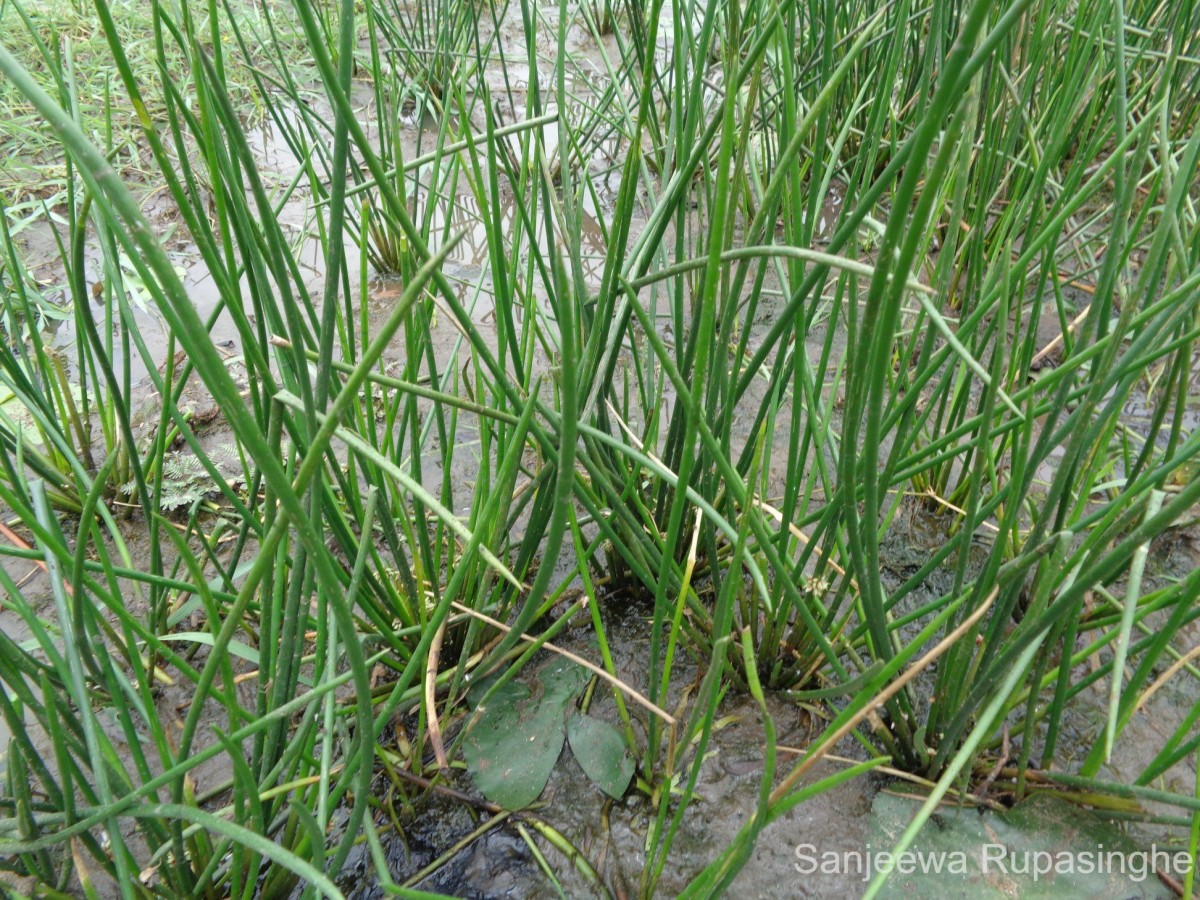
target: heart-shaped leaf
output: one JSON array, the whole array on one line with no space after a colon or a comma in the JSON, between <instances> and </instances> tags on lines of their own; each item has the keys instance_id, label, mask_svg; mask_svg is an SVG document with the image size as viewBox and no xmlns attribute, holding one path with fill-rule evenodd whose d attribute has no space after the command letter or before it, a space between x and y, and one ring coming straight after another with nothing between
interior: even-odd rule
<instances>
[{"instance_id":1,"label":"heart-shaped leaf","mask_svg":"<svg viewBox=\"0 0 1200 900\"><path fill-rule=\"evenodd\" d=\"M557 661L543 667L538 674L542 687L540 696L531 698L529 688L514 682L505 683L478 711L480 716L471 727L464 741L464 756L476 787L491 801L509 810L521 809L534 802L544 789L565 741L565 710L574 700L587 682L587 672L569 661Z\"/></svg>"}]
</instances>

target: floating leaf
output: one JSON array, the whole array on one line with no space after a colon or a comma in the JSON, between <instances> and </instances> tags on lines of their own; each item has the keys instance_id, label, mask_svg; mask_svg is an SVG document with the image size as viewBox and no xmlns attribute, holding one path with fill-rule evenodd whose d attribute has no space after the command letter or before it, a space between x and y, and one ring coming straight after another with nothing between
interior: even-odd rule
<instances>
[{"instance_id":1,"label":"floating leaf","mask_svg":"<svg viewBox=\"0 0 1200 900\"><path fill-rule=\"evenodd\" d=\"M543 687L543 703L557 703L561 709L581 692L590 679L590 675L580 666L566 659L555 659L542 667L538 673L538 678Z\"/></svg>"},{"instance_id":2,"label":"floating leaf","mask_svg":"<svg viewBox=\"0 0 1200 900\"><path fill-rule=\"evenodd\" d=\"M542 687L539 697L531 697L529 689L522 684L507 682L479 710L479 717L467 733L464 743L464 755L476 787L491 801L509 810L521 809L533 803L542 793L565 742L565 711L587 682L588 674L574 663L558 660L543 667L538 674Z\"/></svg>"},{"instance_id":3,"label":"floating leaf","mask_svg":"<svg viewBox=\"0 0 1200 900\"><path fill-rule=\"evenodd\" d=\"M633 760L629 757L625 743L620 733L610 724L582 714L577 714L570 717L567 724L567 735L571 750L583 771L602 791L615 799L622 797L629 786L634 770Z\"/></svg>"}]
</instances>

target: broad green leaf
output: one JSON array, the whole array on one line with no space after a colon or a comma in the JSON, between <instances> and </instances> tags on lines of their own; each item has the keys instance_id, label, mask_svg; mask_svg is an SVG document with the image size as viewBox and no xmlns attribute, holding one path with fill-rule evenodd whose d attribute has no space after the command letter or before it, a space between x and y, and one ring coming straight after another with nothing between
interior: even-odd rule
<instances>
[{"instance_id":1,"label":"broad green leaf","mask_svg":"<svg viewBox=\"0 0 1200 900\"><path fill-rule=\"evenodd\" d=\"M568 718L567 733L571 750L583 771L606 794L616 799L623 796L633 776L634 764L628 753L622 736L612 725L589 716L577 714Z\"/></svg>"},{"instance_id":2,"label":"broad green leaf","mask_svg":"<svg viewBox=\"0 0 1200 900\"><path fill-rule=\"evenodd\" d=\"M538 674L542 689L539 696L531 697L529 689L522 684L510 682L500 687L479 711L479 717L471 727L464 741L464 755L476 787L490 800L507 809L516 810L528 806L540 796L561 753L565 738L565 711L587 682L587 672L569 661L555 661L544 666Z\"/></svg>"}]
</instances>

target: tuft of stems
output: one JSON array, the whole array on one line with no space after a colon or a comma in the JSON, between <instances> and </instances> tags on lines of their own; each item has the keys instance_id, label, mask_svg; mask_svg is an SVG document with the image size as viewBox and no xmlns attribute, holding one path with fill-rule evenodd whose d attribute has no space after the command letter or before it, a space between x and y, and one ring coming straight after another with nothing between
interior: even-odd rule
<instances>
[{"instance_id":1,"label":"tuft of stems","mask_svg":"<svg viewBox=\"0 0 1200 900\"><path fill-rule=\"evenodd\" d=\"M707 896L729 887L764 826L817 793L886 761L937 784L901 844L907 845L954 781L993 769L995 748L1013 738L1013 796L1077 756L1073 786L1195 808L1195 798L1149 787L1197 751L1196 706L1127 786L1100 777L1130 720L1169 681L1199 677L1177 638L1191 623L1199 575L1172 576L1155 551L1196 519L1200 438L1196 433L1198 42L1194 4L814 2L534 4L531 0L222 4L209 0L140 4L149 40L133 41L119 5L10 0L0 6L0 103L24 110L0 147L26 180L0 185L0 490L6 563L33 561L43 574L34 584L0 567L0 708L9 732L0 840L6 870L58 892L109 881L121 895L288 896L298 887L333 897L356 842L389 886L371 786L381 768L396 784L423 783L470 684L498 672L494 692L533 655L523 644L571 588L582 589L604 672L619 677L605 622L608 605L645 603L649 645L640 692L673 723L613 696L651 818L640 895L660 891L728 691L747 692L760 706L767 736L757 812L684 893ZM766 695L827 705L831 724L790 772L779 769ZM845 735L863 743L868 762L810 786L801 777ZM1080 709L1094 680L1106 686L1102 728L1076 747ZM413 714L418 728L399 754L380 741L399 715ZM83 52L104 61L104 91L80 81ZM685 657L705 672L693 691L680 681ZM534 831L561 849L573 840L543 822ZM192 294L202 280L217 300L201 313ZM51 11L78 30L50 41ZM219 785L196 785L206 765L222 767Z\"/></svg>"}]
</instances>

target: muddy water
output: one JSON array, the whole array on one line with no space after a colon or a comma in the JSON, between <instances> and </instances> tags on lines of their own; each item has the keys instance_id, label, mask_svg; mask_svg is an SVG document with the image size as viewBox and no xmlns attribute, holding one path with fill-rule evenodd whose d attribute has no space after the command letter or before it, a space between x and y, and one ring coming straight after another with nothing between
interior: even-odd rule
<instances>
[{"instance_id":1,"label":"muddy water","mask_svg":"<svg viewBox=\"0 0 1200 900\"><path fill-rule=\"evenodd\" d=\"M566 897L637 896L647 861L648 835L656 809L644 792L632 787L620 801L605 798L565 750L537 804L469 841L469 836L491 819L469 777L459 770L445 782L459 796L437 791L417 792L412 814L402 820L403 834L391 830L386 819L378 820L392 879L403 884L442 857L441 865L409 886L459 897L549 898L560 895L518 832L517 824L534 817L565 837L601 877L602 887L579 873L567 856L538 841ZM858 870L797 872L798 853L861 854L865 849L887 850L899 835L878 810L880 791L909 796L911 787L885 777L868 776L832 788L795 807L765 829L727 895L752 898L799 897L860 897L866 882ZM754 811L762 780L765 738L759 707L743 695L730 695L722 704L696 787L657 887L656 896L675 896L730 843ZM1102 778L1132 782L1191 710L1195 699L1172 688L1161 693L1129 726ZM619 591L603 600L601 614L619 678L633 689L646 694L650 607L643 601ZM882 578L893 589L923 565L942 532L935 520L922 518L915 501L885 542ZM824 722L785 694L769 694L766 702L777 733L782 774L820 731ZM1108 686L1097 683L1067 717L1062 735L1062 765L1069 767L1089 751L1102 727ZM1155 557L1153 577L1174 578L1200 564L1198 549L1182 539ZM694 660L677 663L665 707L684 718L690 710L686 698L703 672ZM803 782L808 785L866 757L863 746L847 738ZM369 862L360 855L346 872L351 897L367 900L386 896L371 879ZM567 630L555 643L586 658L598 659L595 637L589 626ZM1120 838L1136 849L1179 836L1166 828L1139 826ZM917 606L948 591L953 574L940 571L908 599ZM587 713L616 725L619 721L611 694L600 688ZM1184 795L1192 795L1196 776L1186 764L1171 769L1166 786ZM1117 885L1123 896L1165 896L1163 885L1135 881ZM982 808L945 805L942 815L982 823ZM648 714L631 705L639 747L645 748ZM981 888L1021 897L1021 888L984 880ZM1030 830L1019 837L1036 845L1051 838ZM1059 883L1053 896L1088 896ZM954 887L947 896L973 896L971 889ZM1102 822L1101 816L1079 812L1078 820ZM915 685L919 695L933 686L924 679ZM545 654L528 665L531 673L550 655ZM882 896L905 896L899 885ZM1062 809L1052 815L1050 824L1062 820ZM460 718L447 734L453 740ZM952 848L975 853L973 845Z\"/></svg>"},{"instance_id":2,"label":"muddy water","mask_svg":"<svg viewBox=\"0 0 1200 900\"><path fill-rule=\"evenodd\" d=\"M635 896L647 862L647 837L656 810L645 793L633 788L618 802L603 796L567 752L563 753L539 802L527 812L565 836L603 879L604 889L582 876L567 859L541 844L567 896ZM759 709L748 697L736 696L722 704L710 746L701 767L695 798L688 808L656 891L659 896L674 896L730 843L755 808L761 781L765 738ZM764 830L752 857L731 888L731 897L852 896L856 882L852 876L806 875L802 890L793 869L795 846L819 835L823 847L848 851L862 848L869 830L871 799L879 784L869 779L856 779L792 810ZM520 814L475 840L413 887L461 897L552 897L558 895L515 828ZM404 882L476 829L492 815L441 793L421 795L402 835L384 831L384 844L395 881ZM602 614L618 677L639 692L647 691L648 610L644 603L617 595L605 602ZM820 726L803 707L782 696L771 696L768 703L781 749L780 767L785 773L795 750L804 749ZM675 668L666 708L688 713L684 692L695 687L699 670L687 660ZM367 860L361 858L349 868L350 897L365 900L386 896L370 879ZM598 656L590 627L570 630L557 642L562 648L593 658ZM610 693L598 689L587 713L616 725L620 721ZM638 706L630 706L639 742L646 741L646 717ZM812 781L832 775L843 763L826 762L813 771ZM459 776L450 783L468 796L478 796L467 777ZM846 758L861 759L862 749L848 741L837 749Z\"/></svg>"}]
</instances>

